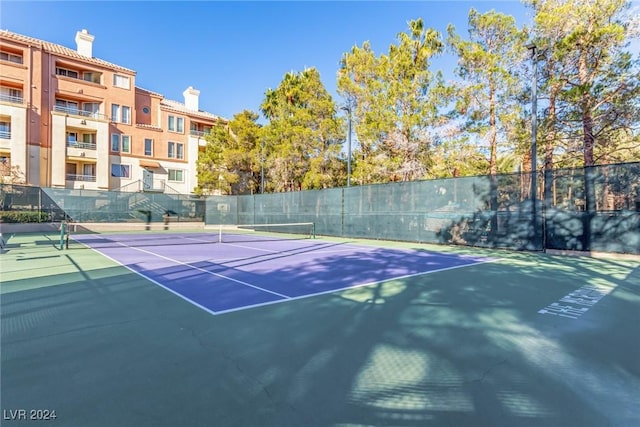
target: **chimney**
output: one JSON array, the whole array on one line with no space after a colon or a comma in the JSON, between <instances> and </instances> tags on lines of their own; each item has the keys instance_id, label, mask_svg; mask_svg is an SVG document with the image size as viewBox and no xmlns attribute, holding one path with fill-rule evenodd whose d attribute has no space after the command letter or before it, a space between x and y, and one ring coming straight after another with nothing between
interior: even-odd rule
<instances>
[{"instance_id":1,"label":"chimney","mask_svg":"<svg viewBox=\"0 0 640 427\"><path fill-rule=\"evenodd\" d=\"M200 91L195 89L191 86L186 89L183 93L185 101L185 105L188 110L199 111L199 97Z\"/></svg>"},{"instance_id":2,"label":"chimney","mask_svg":"<svg viewBox=\"0 0 640 427\"><path fill-rule=\"evenodd\" d=\"M77 44L77 51L80 55L92 58L92 44L94 40L94 36L89 34L86 29L81 29L83 30L77 32L75 40Z\"/></svg>"}]
</instances>

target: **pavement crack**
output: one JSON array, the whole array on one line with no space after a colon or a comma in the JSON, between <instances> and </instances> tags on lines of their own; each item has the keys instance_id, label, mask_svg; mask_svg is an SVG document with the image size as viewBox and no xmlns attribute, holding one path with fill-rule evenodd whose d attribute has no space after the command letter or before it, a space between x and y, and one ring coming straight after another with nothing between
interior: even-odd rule
<instances>
[{"instance_id":1,"label":"pavement crack","mask_svg":"<svg viewBox=\"0 0 640 427\"><path fill-rule=\"evenodd\" d=\"M466 384L475 383L479 383L483 382L492 371L496 368L502 365L507 363L507 359L505 358L495 363L483 371L479 378L473 379L465 382Z\"/></svg>"}]
</instances>

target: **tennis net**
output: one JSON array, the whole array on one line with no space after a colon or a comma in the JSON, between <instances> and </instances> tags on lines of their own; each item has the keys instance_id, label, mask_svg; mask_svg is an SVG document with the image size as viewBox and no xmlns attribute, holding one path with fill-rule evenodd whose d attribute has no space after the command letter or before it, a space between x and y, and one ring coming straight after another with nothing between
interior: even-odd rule
<instances>
[{"instance_id":1,"label":"tennis net","mask_svg":"<svg viewBox=\"0 0 640 427\"><path fill-rule=\"evenodd\" d=\"M74 244L91 243L103 247L132 246L136 247L149 246L165 246L230 243L309 239L315 238L315 223L311 222L272 224L260 224L195 226L190 227L186 224L130 223L85 223L63 222L61 226L61 245L69 246L69 239Z\"/></svg>"},{"instance_id":2,"label":"tennis net","mask_svg":"<svg viewBox=\"0 0 640 427\"><path fill-rule=\"evenodd\" d=\"M306 239L315 239L315 222L298 222L296 223L284 223L254 224L226 225L208 226L205 228L218 230L218 243L228 243L254 241L285 240Z\"/></svg>"}]
</instances>

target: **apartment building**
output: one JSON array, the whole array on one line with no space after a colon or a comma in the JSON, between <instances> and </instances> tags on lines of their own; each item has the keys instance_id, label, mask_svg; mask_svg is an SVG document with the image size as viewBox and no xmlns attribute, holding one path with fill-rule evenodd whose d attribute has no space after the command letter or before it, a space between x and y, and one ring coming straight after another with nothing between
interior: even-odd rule
<instances>
[{"instance_id":1,"label":"apartment building","mask_svg":"<svg viewBox=\"0 0 640 427\"><path fill-rule=\"evenodd\" d=\"M32 185L58 188L191 193L197 184L196 161L206 142L204 136L215 126L227 126L227 120L199 109L199 91L190 86L184 92L184 103L166 99L161 94L137 87L135 71L94 57L92 53L94 37L85 30L78 31L75 40L78 48L74 49L0 29L0 159L6 180L8 169L14 171L13 179Z\"/></svg>"}]
</instances>

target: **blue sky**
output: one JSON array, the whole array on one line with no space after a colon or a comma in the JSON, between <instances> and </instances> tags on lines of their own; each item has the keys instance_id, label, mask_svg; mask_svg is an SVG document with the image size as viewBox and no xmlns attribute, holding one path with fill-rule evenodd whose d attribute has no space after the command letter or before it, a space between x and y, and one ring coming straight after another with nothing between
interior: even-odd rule
<instances>
[{"instance_id":1,"label":"blue sky","mask_svg":"<svg viewBox=\"0 0 640 427\"><path fill-rule=\"evenodd\" d=\"M245 109L257 112L267 89L277 87L286 72L301 71L306 67L317 67L326 88L339 104L344 101L336 95L336 74L342 54L368 40L377 54L386 53L390 44L396 43L398 33L407 31L409 19L423 18L427 27L433 27L445 36L448 23L454 24L460 33L466 35L468 13L471 7L483 12L493 9L515 16L519 25L529 24L531 12L518 1L409 1L405 2L367 1L269 1L249 2L197 1L191 2L169 1L111 1L36 2L3 0L0 10L0 28L63 45L75 49L75 33L86 28L95 38L93 49L94 56L136 71L138 86L163 94L168 99L183 101L182 92L190 85L200 90L200 109L228 118ZM435 63L434 69L440 69L450 76L456 64L452 57L443 57Z\"/></svg>"}]
</instances>

